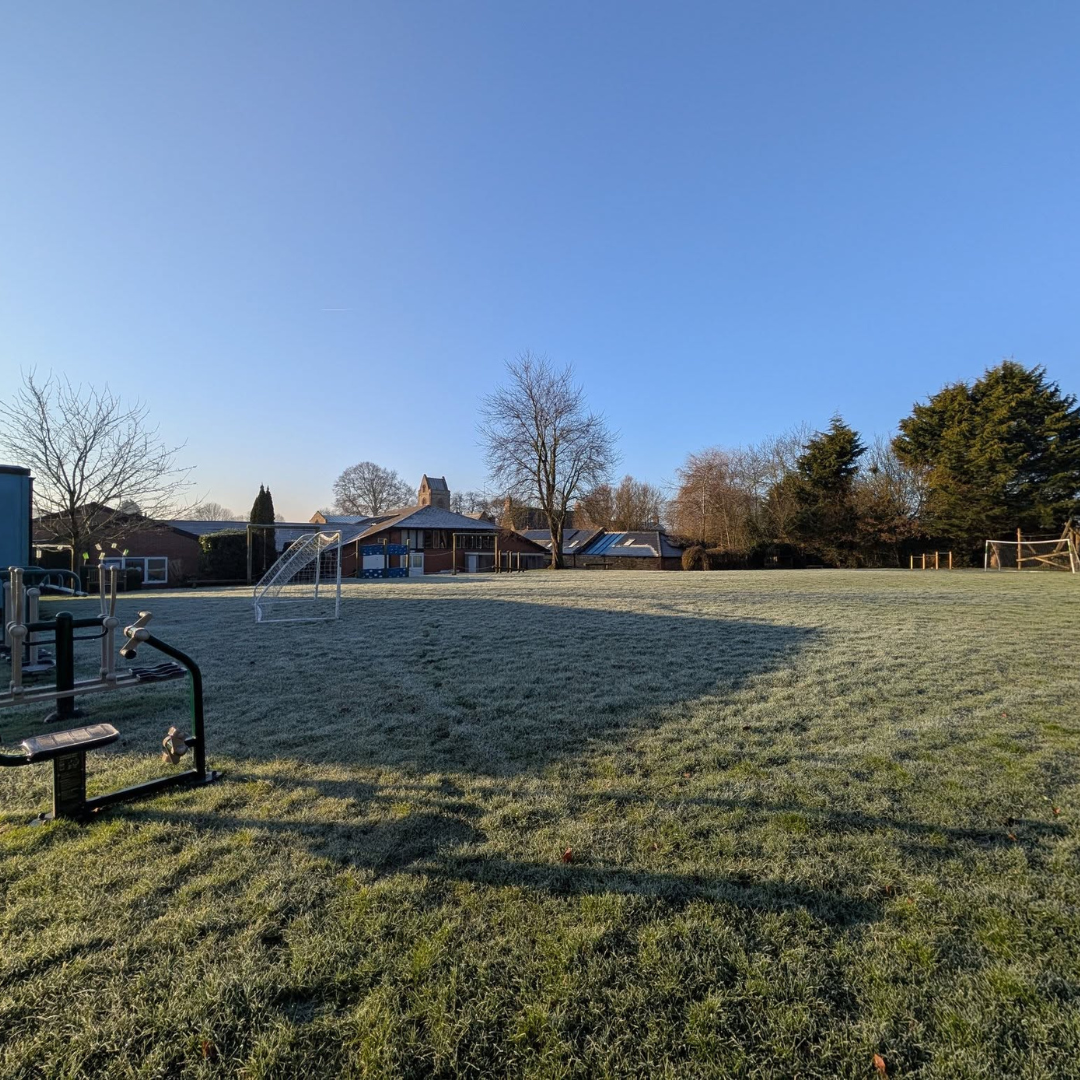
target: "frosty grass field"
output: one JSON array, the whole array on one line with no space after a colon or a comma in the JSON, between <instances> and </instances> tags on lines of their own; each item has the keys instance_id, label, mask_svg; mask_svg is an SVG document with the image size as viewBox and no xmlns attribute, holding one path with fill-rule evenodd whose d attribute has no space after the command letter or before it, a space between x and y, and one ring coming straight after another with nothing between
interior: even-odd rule
<instances>
[{"instance_id":1,"label":"frosty grass field","mask_svg":"<svg viewBox=\"0 0 1080 1080\"><path fill-rule=\"evenodd\" d=\"M1075 1077L1080 1069L1080 757L1080 583L1068 576L826 571L700 574L588 572L346 585L339 623L254 625L248 592L200 591L125 596L121 615L152 608L155 632L194 654L206 672L210 762L226 774L219 784L110 810L90 825L24 823L48 803L49 767L0 772L0 1074L7 1076L563 1076L870 1077L878 1053L890 1077ZM163 769L155 753L168 722L186 716L183 683L88 700L93 717L121 727L123 743L91 755L93 788L114 787ZM0 715L6 743L28 720Z\"/></svg>"}]
</instances>

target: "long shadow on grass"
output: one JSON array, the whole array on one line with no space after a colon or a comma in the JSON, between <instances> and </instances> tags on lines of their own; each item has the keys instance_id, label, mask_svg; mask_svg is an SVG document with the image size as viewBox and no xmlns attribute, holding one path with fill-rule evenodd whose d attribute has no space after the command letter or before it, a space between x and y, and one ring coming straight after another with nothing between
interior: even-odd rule
<instances>
[{"instance_id":1,"label":"long shadow on grass","mask_svg":"<svg viewBox=\"0 0 1080 1080\"><path fill-rule=\"evenodd\" d=\"M207 658L211 749L240 758L271 760L292 757L303 761L505 776L543 771L548 765L600 747L617 733L661 724L682 704L730 694L751 679L784 665L815 636L815 629L737 618L704 618L440 595L435 598L359 599L344 605L340 623L263 625L224 664L216 657Z\"/></svg>"},{"instance_id":2,"label":"long shadow on grass","mask_svg":"<svg viewBox=\"0 0 1080 1080\"><path fill-rule=\"evenodd\" d=\"M125 815L134 820L167 824L173 830L184 825L216 833L261 833L275 837L275 846L298 845L336 865L368 872L375 878L404 873L452 883L462 882L493 888L513 888L566 897L603 894L634 895L662 902L668 908L680 908L692 902L715 902L755 911L778 911L801 908L823 922L841 927L880 918L880 904L844 893L744 873L739 875L667 872L639 868L533 862L509 859L468 850L486 841L485 834L467 819L480 815L479 808L462 803L449 809L433 806L398 819L348 824L283 817L250 817L228 813L134 807Z\"/></svg>"}]
</instances>

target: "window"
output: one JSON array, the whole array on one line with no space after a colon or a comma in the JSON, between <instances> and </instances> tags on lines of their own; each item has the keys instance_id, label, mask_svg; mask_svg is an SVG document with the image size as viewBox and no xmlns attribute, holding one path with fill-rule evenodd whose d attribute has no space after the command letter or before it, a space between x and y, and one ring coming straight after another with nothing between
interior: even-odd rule
<instances>
[{"instance_id":1,"label":"window","mask_svg":"<svg viewBox=\"0 0 1080 1080\"><path fill-rule=\"evenodd\" d=\"M142 584L153 584L164 585L168 583L168 558L164 556L138 557L120 557L104 558L103 565L107 568L115 567L122 570L136 568L142 571Z\"/></svg>"}]
</instances>

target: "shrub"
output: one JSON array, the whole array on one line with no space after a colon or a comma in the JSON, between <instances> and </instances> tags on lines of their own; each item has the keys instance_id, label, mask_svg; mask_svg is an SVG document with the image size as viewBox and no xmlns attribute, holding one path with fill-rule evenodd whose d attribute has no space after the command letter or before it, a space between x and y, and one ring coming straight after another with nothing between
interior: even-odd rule
<instances>
[{"instance_id":1,"label":"shrub","mask_svg":"<svg viewBox=\"0 0 1080 1080\"><path fill-rule=\"evenodd\" d=\"M227 581L244 580L247 574L247 539L246 530L230 530L199 537L200 550L199 571L200 576L212 580Z\"/></svg>"},{"instance_id":2,"label":"shrub","mask_svg":"<svg viewBox=\"0 0 1080 1080\"><path fill-rule=\"evenodd\" d=\"M749 563L746 554L719 548L709 548L705 553L708 563L708 569L715 570L748 569Z\"/></svg>"},{"instance_id":3,"label":"shrub","mask_svg":"<svg viewBox=\"0 0 1080 1080\"><path fill-rule=\"evenodd\" d=\"M694 545L684 550L682 556L682 568L685 570L706 570L708 567L708 558L704 547L698 545Z\"/></svg>"}]
</instances>

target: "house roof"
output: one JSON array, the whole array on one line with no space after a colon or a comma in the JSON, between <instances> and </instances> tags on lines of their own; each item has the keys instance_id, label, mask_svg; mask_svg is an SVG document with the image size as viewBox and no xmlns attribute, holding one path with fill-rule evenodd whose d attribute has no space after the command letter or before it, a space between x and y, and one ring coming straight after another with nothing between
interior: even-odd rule
<instances>
[{"instance_id":1,"label":"house roof","mask_svg":"<svg viewBox=\"0 0 1080 1080\"><path fill-rule=\"evenodd\" d=\"M425 474L422 478L421 483L421 488L426 483L430 491L450 491L444 477L429 477Z\"/></svg>"},{"instance_id":2,"label":"house roof","mask_svg":"<svg viewBox=\"0 0 1080 1080\"><path fill-rule=\"evenodd\" d=\"M398 511L395 516L374 522L367 527L363 535L370 536L392 528L432 529L469 532L497 532L500 528L492 522L471 518L462 514L428 505L408 507Z\"/></svg>"},{"instance_id":3,"label":"house roof","mask_svg":"<svg viewBox=\"0 0 1080 1080\"><path fill-rule=\"evenodd\" d=\"M563 554L578 554L584 551L588 544L602 534L603 530L596 528L589 529L564 529L563 536ZM531 529L520 531L523 536L550 551L552 545L550 529Z\"/></svg>"},{"instance_id":4,"label":"house roof","mask_svg":"<svg viewBox=\"0 0 1080 1080\"><path fill-rule=\"evenodd\" d=\"M681 552L664 533L651 531L607 532L590 545L583 553L590 556L637 558L678 557Z\"/></svg>"}]
</instances>

